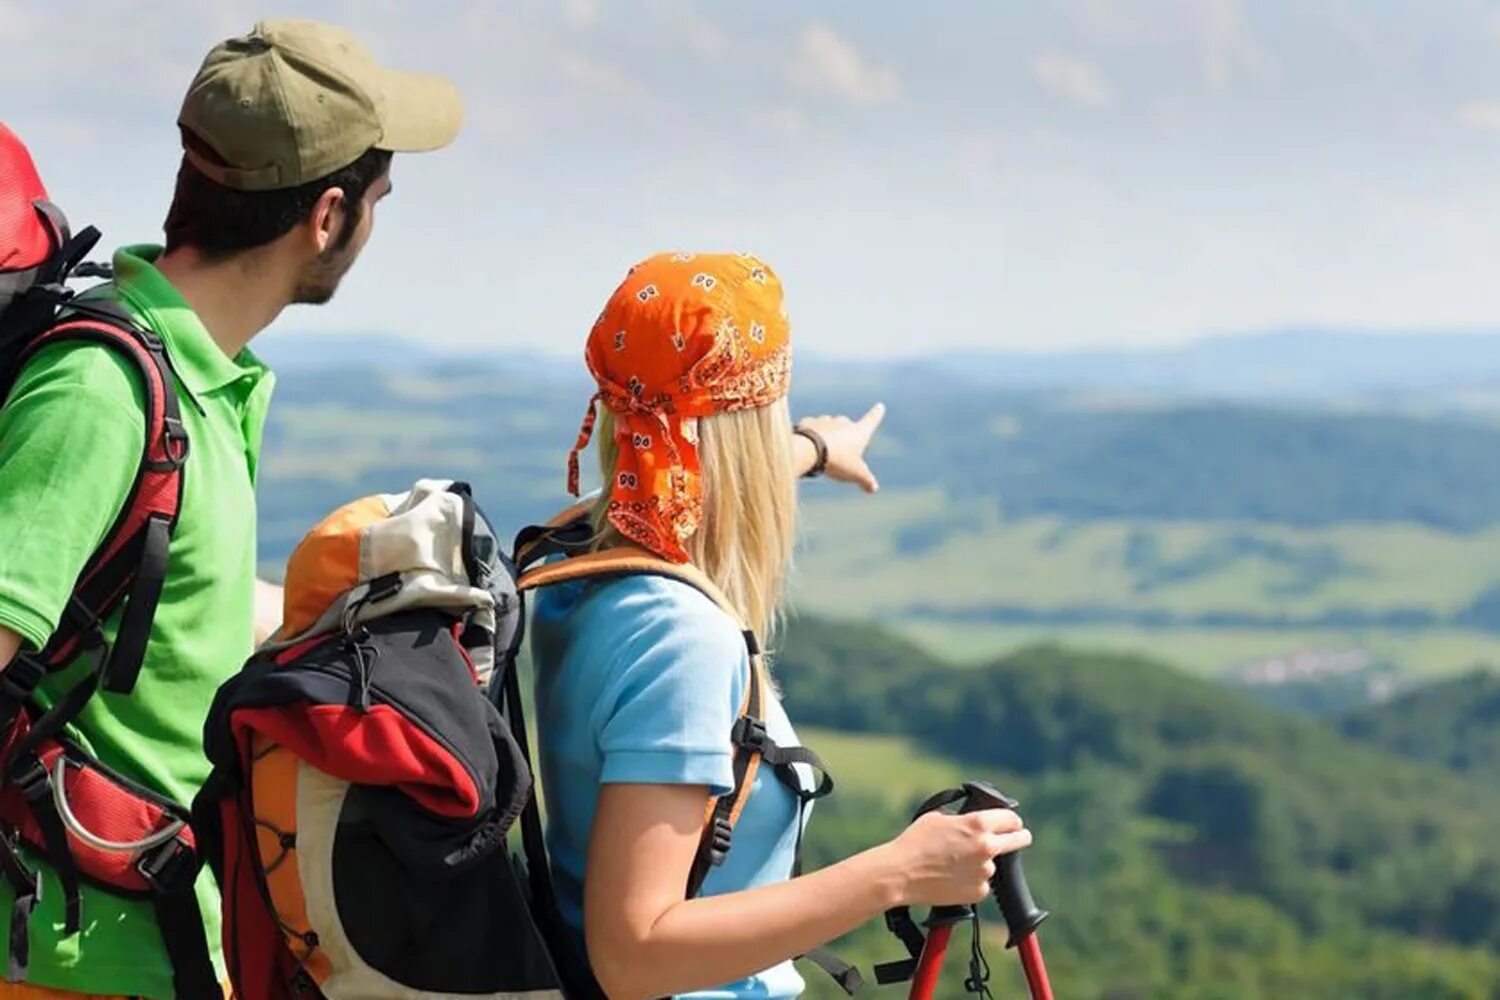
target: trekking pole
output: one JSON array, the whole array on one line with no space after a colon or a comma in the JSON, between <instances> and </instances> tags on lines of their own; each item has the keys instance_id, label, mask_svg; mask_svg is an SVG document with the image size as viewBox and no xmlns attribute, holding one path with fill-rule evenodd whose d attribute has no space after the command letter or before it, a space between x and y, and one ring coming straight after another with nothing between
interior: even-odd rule
<instances>
[{"instance_id":1,"label":"trekking pole","mask_svg":"<svg viewBox=\"0 0 1500 1000\"><path fill-rule=\"evenodd\" d=\"M1009 933L1006 948L1018 951L1032 1000L1054 1000L1036 930L1049 914L1036 905L1026 882L1019 851L995 858L996 874L991 883L991 891L1005 919ZM910 1000L929 1000L933 997L953 928L960 922L974 919L975 909L969 906L949 906L933 908L927 923L929 931L913 977ZM985 782L964 783L962 813L998 808L1014 809L1019 803Z\"/></svg>"}]
</instances>

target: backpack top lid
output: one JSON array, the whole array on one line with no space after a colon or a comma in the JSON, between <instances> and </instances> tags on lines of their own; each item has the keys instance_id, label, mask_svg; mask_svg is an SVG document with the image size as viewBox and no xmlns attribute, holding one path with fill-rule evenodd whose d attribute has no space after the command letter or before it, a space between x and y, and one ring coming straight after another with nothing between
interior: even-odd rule
<instances>
[{"instance_id":1,"label":"backpack top lid","mask_svg":"<svg viewBox=\"0 0 1500 1000\"><path fill-rule=\"evenodd\" d=\"M40 208L48 203L48 196L28 149L9 128L0 122L0 273L29 271L38 267L65 241L66 234L55 231L52 221Z\"/></svg>"},{"instance_id":2,"label":"backpack top lid","mask_svg":"<svg viewBox=\"0 0 1500 1000\"><path fill-rule=\"evenodd\" d=\"M263 649L280 650L390 614L422 608L438 609L464 619L466 633L473 628L492 642L467 643L480 684L487 684L494 667L494 650L508 648L518 622L514 574L491 529L464 484L443 480L420 480L406 493L371 495L342 506L311 530L294 550L287 564L282 625Z\"/></svg>"}]
</instances>

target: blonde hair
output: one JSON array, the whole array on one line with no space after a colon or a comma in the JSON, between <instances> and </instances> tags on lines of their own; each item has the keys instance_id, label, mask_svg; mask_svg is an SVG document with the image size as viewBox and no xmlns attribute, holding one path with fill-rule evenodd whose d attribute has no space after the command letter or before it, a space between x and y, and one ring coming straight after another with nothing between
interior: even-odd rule
<instances>
[{"instance_id":1,"label":"blonde hair","mask_svg":"<svg viewBox=\"0 0 1500 1000\"><path fill-rule=\"evenodd\" d=\"M791 564L796 528L796 490L788 403L783 399L768 406L713 415L699 420L699 449L703 488L703 517L696 532L684 543L693 563L719 587L742 620L767 642L777 629L782 595ZM601 415L596 437L604 483L613 482L618 455L613 416L606 409ZM592 512L596 531L595 548L607 548L629 543L607 520L608 490Z\"/></svg>"}]
</instances>

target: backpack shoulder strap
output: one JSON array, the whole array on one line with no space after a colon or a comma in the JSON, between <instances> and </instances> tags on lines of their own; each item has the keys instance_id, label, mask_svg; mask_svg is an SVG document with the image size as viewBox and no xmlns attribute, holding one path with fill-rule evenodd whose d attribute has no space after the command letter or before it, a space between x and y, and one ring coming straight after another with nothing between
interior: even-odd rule
<instances>
[{"instance_id":1,"label":"backpack shoulder strap","mask_svg":"<svg viewBox=\"0 0 1500 1000\"><path fill-rule=\"evenodd\" d=\"M98 625L124 603L125 609L104 676L106 690L128 694L137 679L165 575L170 537L181 509L183 468L188 452L188 441L163 341L153 332L137 325L116 304L78 303L77 311L30 341L19 360L23 365L42 349L65 341L101 344L126 358L140 375L144 393L144 441L137 475L117 518L82 571L60 625L38 658L49 669L59 668L75 657L88 639L97 637Z\"/></svg>"},{"instance_id":2,"label":"backpack shoulder strap","mask_svg":"<svg viewBox=\"0 0 1500 1000\"><path fill-rule=\"evenodd\" d=\"M684 582L706 595L738 625L746 643L750 668L749 679L731 735L734 747L732 792L710 800L705 808L704 827L687 886L688 899L698 895L710 869L722 863L731 845L733 829L748 801L765 751L765 741L756 739L756 734L764 734L765 700L768 687L763 653L754 631L745 626L723 592L695 566L666 561L645 550L630 545L613 549L588 553L539 566L522 574L516 588L522 593L569 581L636 575L656 575Z\"/></svg>"},{"instance_id":3,"label":"backpack shoulder strap","mask_svg":"<svg viewBox=\"0 0 1500 1000\"><path fill-rule=\"evenodd\" d=\"M804 820L807 804L832 792L834 783L826 763L806 747L781 747L766 733L765 702L769 688L764 655L754 631L746 627L722 591L696 566L670 562L634 546L576 555L551 563L533 565L547 555L564 552L588 533L577 530L581 521L585 524L593 503L585 502L570 508L517 541L517 565L525 570L516 584L521 594L568 581L646 574L680 580L705 594L739 626L746 643L750 666L749 682L731 733L733 788L727 795L709 800L705 808L703 829L686 886L686 899L698 896L711 869L723 863L731 847L734 828L749 800L760 767L765 764L798 800L797 832L792 875L801 874ZM831 976L844 992L853 996L864 983L858 969L824 948L815 948L799 956L815 963ZM806 765L818 776L815 789L804 789L793 765ZM521 555L527 542L532 546L530 560ZM572 534L574 540L551 544Z\"/></svg>"},{"instance_id":4,"label":"backpack shoulder strap","mask_svg":"<svg viewBox=\"0 0 1500 1000\"><path fill-rule=\"evenodd\" d=\"M590 518L594 505L594 500L586 499L572 505L542 524L526 527L517 535L513 550L513 560L517 570L524 571L550 556L562 554L587 543L593 533Z\"/></svg>"}]
</instances>

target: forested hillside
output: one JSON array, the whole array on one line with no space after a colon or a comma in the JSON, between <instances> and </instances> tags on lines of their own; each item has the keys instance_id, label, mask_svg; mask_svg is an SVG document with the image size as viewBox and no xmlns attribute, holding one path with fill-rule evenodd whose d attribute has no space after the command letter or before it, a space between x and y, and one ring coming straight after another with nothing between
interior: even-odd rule
<instances>
[{"instance_id":1,"label":"forested hillside","mask_svg":"<svg viewBox=\"0 0 1500 1000\"><path fill-rule=\"evenodd\" d=\"M1369 673L1331 679L1317 666L1295 700L1328 711L1359 703L1383 671L1419 678L1489 662L1500 623L1500 430L1485 412L1438 417L1241 400L1231 405L1172 398L1141 399L1065 390L998 389L982 381L904 378L889 366L862 366L846 372L824 363L794 385L796 412L856 412L881 397L891 409L871 455L884 487L874 500L823 483L808 486L798 601L821 614L886 621L951 657L981 660L1039 639L1063 637L1091 648L1137 650L1199 673L1222 674L1290 653L1308 652L1342 662L1355 653ZM589 392L582 372L525 359L393 364L391 351L375 345L367 366L289 368L282 377L263 452L260 529L264 572L275 577L295 541L317 517L355 495L403 488L422 475L467 479L504 531L553 512L565 499L563 463Z\"/></svg>"},{"instance_id":2,"label":"forested hillside","mask_svg":"<svg viewBox=\"0 0 1500 1000\"><path fill-rule=\"evenodd\" d=\"M782 637L777 672L792 715L837 768L840 791L816 810L809 858L823 864L894 834L925 794L968 775L988 778L1019 795L1039 840L1027 860L1037 894L1056 914L1043 931L1060 996L1069 1000L1479 999L1500 996L1500 753L1496 681L1482 674L1423 689L1421 681L1496 661L1500 598L1500 430L1484 412L1433 417L1361 410L995 389L997 383L900 379L878 367L820 374L797 389L798 412L855 411L882 394L892 410L872 455L884 488L875 499L820 482L806 488L795 603L810 613ZM324 512L360 493L400 489L422 476L465 478L502 530L548 514L563 501L563 459L588 396L581 378L542 364L397 367L376 357L366 369L290 370L280 388L262 464L262 568L274 577L295 539ZM900 947L875 924L845 942L864 963L897 956ZM1020 995L1015 962L991 941L996 997ZM957 955L944 989L956 997L963 977ZM810 971L816 995L833 996Z\"/></svg>"},{"instance_id":3,"label":"forested hillside","mask_svg":"<svg viewBox=\"0 0 1500 1000\"><path fill-rule=\"evenodd\" d=\"M865 626L803 621L787 636L776 669L792 715L805 723L872 734L906 748L870 765L880 743L846 751L845 798L820 811L812 841L824 861L889 834L921 794L909 774L940 783L964 775L994 778L1020 795L1039 842L1028 859L1035 890L1059 914L1046 929L1063 995L1091 997L1492 997L1500 979L1500 802L1450 773L1349 741L1325 724L1275 713L1239 695L1145 660L1038 647L979 667L953 668L888 634ZM877 933L867 931L852 944L861 954L878 952Z\"/></svg>"},{"instance_id":4,"label":"forested hillside","mask_svg":"<svg viewBox=\"0 0 1500 1000\"><path fill-rule=\"evenodd\" d=\"M1478 794L1493 797L1500 793L1500 677L1487 672L1478 672L1420 687L1388 702L1350 713L1341 722L1345 735L1412 759L1432 762L1472 779Z\"/></svg>"}]
</instances>

